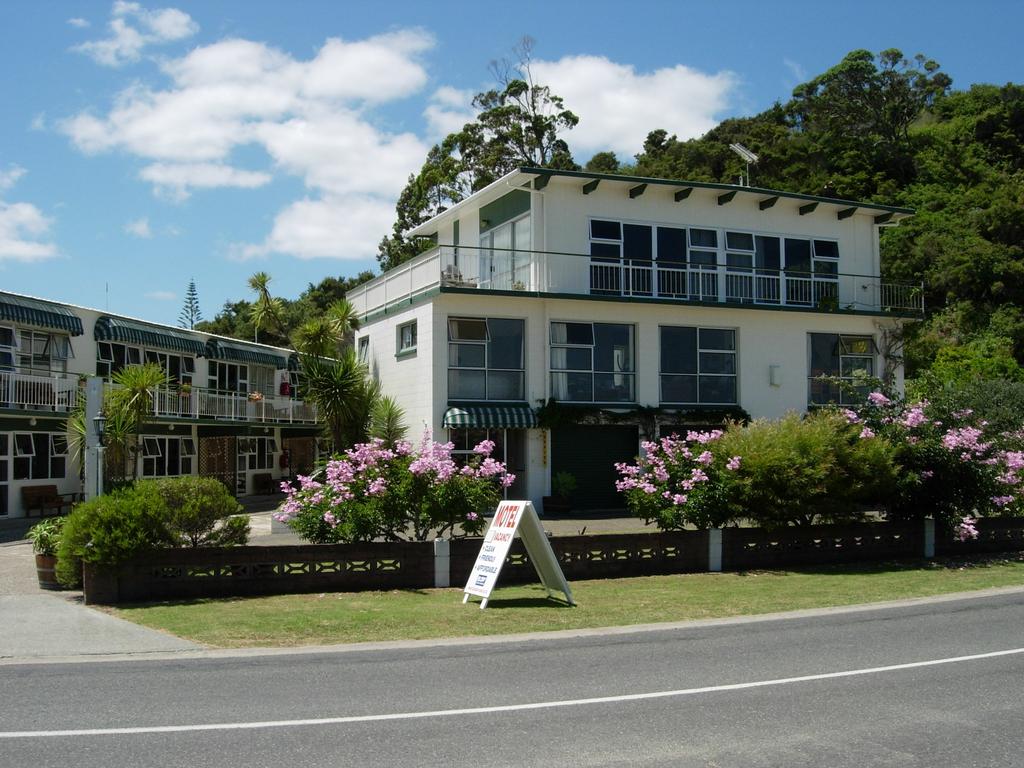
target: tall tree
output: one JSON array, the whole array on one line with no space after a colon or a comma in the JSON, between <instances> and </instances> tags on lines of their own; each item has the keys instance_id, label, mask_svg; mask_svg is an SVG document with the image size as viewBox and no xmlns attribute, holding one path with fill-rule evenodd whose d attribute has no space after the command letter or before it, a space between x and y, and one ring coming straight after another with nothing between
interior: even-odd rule
<instances>
[{"instance_id":1,"label":"tall tree","mask_svg":"<svg viewBox=\"0 0 1024 768\"><path fill-rule=\"evenodd\" d=\"M191 278L186 291L183 307L179 316L179 325L183 328L194 329L196 323L202 321L203 319L199 303L197 288L194 278Z\"/></svg>"},{"instance_id":2,"label":"tall tree","mask_svg":"<svg viewBox=\"0 0 1024 768\"><path fill-rule=\"evenodd\" d=\"M429 242L411 241L404 236L406 232L520 166L547 167L566 169L578 169L562 134L578 125L579 119L549 87L536 82L530 64L535 41L526 37L515 47L513 59L506 59L490 64L497 86L474 96L473 106L479 110L477 118L432 148L418 174L411 176L396 205L397 218L391 235L384 238L378 246L378 262L385 271L411 258L429 246Z\"/></svg>"},{"instance_id":3,"label":"tall tree","mask_svg":"<svg viewBox=\"0 0 1024 768\"><path fill-rule=\"evenodd\" d=\"M259 331L262 326L272 325L278 333L283 334L285 329L282 317L284 306L282 300L271 295L269 291L269 284L272 279L268 273L261 271L252 275L248 280L248 286L256 295L256 299L250 309L250 315L254 325L254 340L259 342Z\"/></svg>"}]
</instances>

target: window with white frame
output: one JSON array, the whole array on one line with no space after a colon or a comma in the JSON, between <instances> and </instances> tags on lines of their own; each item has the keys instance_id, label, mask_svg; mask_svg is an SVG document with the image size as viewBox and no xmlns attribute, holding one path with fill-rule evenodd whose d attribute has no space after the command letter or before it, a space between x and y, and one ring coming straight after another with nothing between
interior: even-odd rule
<instances>
[{"instance_id":1,"label":"window with white frame","mask_svg":"<svg viewBox=\"0 0 1024 768\"><path fill-rule=\"evenodd\" d=\"M414 352L417 347L417 321L414 320L398 326L397 331L397 355L406 354Z\"/></svg>"},{"instance_id":2,"label":"window with white frame","mask_svg":"<svg viewBox=\"0 0 1024 768\"><path fill-rule=\"evenodd\" d=\"M733 405L737 403L736 331L731 329L672 326L660 326L660 398L662 403L693 405Z\"/></svg>"},{"instance_id":3,"label":"window with white frame","mask_svg":"<svg viewBox=\"0 0 1024 768\"><path fill-rule=\"evenodd\" d=\"M66 435L59 433L32 432L34 433L14 433L14 457L13 480L40 479L61 479L65 477L66 469L66 458L68 450Z\"/></svg>"},{"instance_id":4,"label":"window with white frame","mask_svg":"<svg viewBox=\"0 0 1024 768\"><path fill-rule=\"evenodd\" d=\"M183 476L192 474L196 451L195 440L190 437L164 436L143 436L142 466L143 477Z\"/></svg>"},{"instance_id":5,"label":"window with white frame","mask_svg":"<svg viewBox=\"0 0 1024 768\"><path fill-rule=\"evenodd\" d=\"M623 324L567 322L552 322L550 328L551 398L574 402L635 402L635 365L634 326Z\"/></svg>"},{"instance_id":6,"label":"window with white frame","mask_svg":"<svg viewBox=\"0 0 1024 768\"><path fill-rule=\"evenodd\" d=\"M107 378L118 372L128 365L141 365L143 360L143 352L142 348L114 342L97 342L97 356L96 375Z\"/></svg>"},{"instance_id":7,"label":"window with white frame","mask_svg":"<svg viewBox=\"0 0 1024 768\"><path fill-rule=\"evenodd\" d=\"M521 319L489 318L448 318L449 353L448 370L448 396L450 400L525 400L524 342L525 322Z\"/></svg>"},{"instance_id":8,"label":"window with white frame","mask_svg":"<svg viewBox=\"0 0 1024 768\"><path fill-rule=\"evenodd\" d=\"M493 290L526 290L530 285L530 268L532 240L532 228L530 215L526 214L514 220L503 223L480 234L479 277L481 286Z\"/></svg>"},{"instance_id":9,"label":"window with white frame","mask_svg":"<svg viewBox=\"0 0 1024 768\"><path fill-rule=\"evenodd\" d=\"M278 450L276 439L271 437L247 437L249 438L237 438L238 462L237 467L239 471L252 470L268 470L274 468L274 458Z\"/></svg>"},{"instance_id":10,"label":"window with white frame","mask_svg":"<svg viewBox=\"0 0 1024 768\"><path fill-rule=\"evenodd\" d=\"M241 364L216 360L208 360L208 385L210 389L235 393L246 393L250 391L249 383L250 367L246 364Z\"/></svg>"},{"instance_id":11,"label":"window with white frame","mask_svg":"<svg viewBox=\"0 0 1024 768\"><path fill-rule=\"evenodd\" d=\"M23 373L41 375L66 372L68 360L74 358L69 336L34 330L23 329L18 332L17 356L18 368Z\"/></svg>"},{"instance_id":12,"label":"window with white frame","mask_svg":"<svg viewBox=\"0 0 1024 768\"><path fill-rule=\"evenodd\" d=\"M874 377L876 357L878 353L873 337L867 336L824 333L809 333L808 338L809 371L808 384L808 401L810 405L822 405L832 403L848 404L863 398L867 393L868 387L859 383L866 377ZM846 391L853 386L855 391Z\"/></svg>"},{"instance_id":13,"label":"window with white frame","mask_svg":"<svg viewBox=\"0 0 1024 768\"><path fill-rule=\"evenodd\" d=\"M145 362L157 365L162 369L170 382L181 384L185 383L192 384L195 371L195 358L190 356L145 349L144 354Z\"/></svg>"},{"instance_id":14,"label":"window with white frame","mask_svg":"<svg viewBox=\"0 0 1024 768\"><path fill-rule=\"evenodd\" d=\"M370 339L369 335L360 336L358 343L358 361L364 364L368 364Z\"/></svg>"},{"instance_id":15,"label":"window with white frame","mask_svg":"<svg viewBox=\"0 0 1024 768\"><path fill-rule=\"evenodd\" d=\"M0 326L0 372L8 371L14 371L15 356L17 349L17 336L13 327L5 326Z\"/></svg>"}]
</instances>

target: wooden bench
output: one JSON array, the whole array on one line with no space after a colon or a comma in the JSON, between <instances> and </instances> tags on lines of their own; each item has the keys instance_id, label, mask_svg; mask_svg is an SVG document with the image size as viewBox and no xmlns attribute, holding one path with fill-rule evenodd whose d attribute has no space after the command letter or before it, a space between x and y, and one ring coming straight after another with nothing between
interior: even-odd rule
<instances>
[{"instance_id":1,"label":"wooden bench","mask_svg":"<svg viewBox=\"0 0 1024 768\"><path fill-rule=\"evenodd\" d=\"M57 485L39 485L37 486L25 486L21 488L22 505L25 511L25 516L29 517L37 512L41 517L51 514L57 515L63 514L65 509L70 512L72 506L79 499L79 494L75 493L58 494Z\"/></svg>"}]
</instances>

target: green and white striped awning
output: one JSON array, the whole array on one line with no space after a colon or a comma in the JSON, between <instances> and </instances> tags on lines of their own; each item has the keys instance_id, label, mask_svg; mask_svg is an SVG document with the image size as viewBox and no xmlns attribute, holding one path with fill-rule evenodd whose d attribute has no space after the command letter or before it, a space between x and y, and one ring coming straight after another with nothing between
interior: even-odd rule
<instances>
[{"instance_id":1,"label":"green and white striped awning","mask_svg":"<svg viewBox=\"0 0 1024 768\"><path fill-rule=\"evenodd\" d=\"M0 320L64 331L73 336L84 335L82 320L69 309L58 304L7 293L0 293Z\"/></svg>"},{"instance_id":2,"label":"green and white striped awning","mask_svg":"<svg viewBox=\"0 0 1024 768\"><path fill-rule=\"evenodd\" d=\"M113 341L134 344L151 348L168 350L195 356L204 356L206 348L203 340L183 330L179 331L171 328L148 325L140 322L109 316L102 316L95 321L94 338L98 341Z\"/></svg>"},{"instance_id":3,"label":"green and white striped awning","mask_svg":"<svg viewBox=\"0 0 1024 768\"><path fill-rule=\"evenodd\" d=\"M218 339L210 339L206 345L206 358L222 360L251 364L264 365L280 369L287 369L287 359L284 355L274 353L270 348L247 345L241 342L228 342Z\"/></svg>"},{"instance_id":4,"label":"green and white striped awning","mask_svg":"<svg viewBox=\"0 0 1024 768\"><path fill-rule=\"evenodd\" d=\"M448 408L443 417L443 427L448 428L536 428L537 420L534 410L527 405L515 406L495 406L464 406Z\"/></svg>"}]
</instances>

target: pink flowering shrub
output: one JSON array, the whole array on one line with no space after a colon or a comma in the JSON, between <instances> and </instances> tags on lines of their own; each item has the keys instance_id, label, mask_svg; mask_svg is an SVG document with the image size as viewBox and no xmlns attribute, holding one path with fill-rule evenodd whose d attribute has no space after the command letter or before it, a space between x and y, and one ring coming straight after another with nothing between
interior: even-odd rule
<instances>
[{"instance_id":1,"label":"pink flowering shrub","mask_svg":"<svg viewBox=\"0 0 1024 768\"><path fill-rule=\"evenodd\" d=\"M634 464L619 463L615 465L620 475L615 487L624 494L628 506L633 513L649 522L655 522L661 530L678 530L688 526L700 529L722 526L733 518L733 511L729 502L731 478L742 465L742 456L716 457L710 448L723 434L722 429L709 432L689 432L684 439L676 434L642 444L644 455Z\"/></svg>"},{"instance_id":2,"label":"pink flowering shrub","mask_svg":"<svg viewBox=\"0 0 1024 768\"><path fill-rule=\"evenodd\" d=\"M885 441L861 439L861 426L831 414L814 414L805 419L793 414L778 420L757 420L746 426L731 424L727 430L667 437L657 442L643 444L645 455L634 464L617 464L620 477L616 487L625 494L627 504L633 513L668 530L694 527L701 529L746 520L763 527L852 520L860 518L859 506L884 496L892 487L894 476L891 447Z\"/></svg>"},{"instance_id":3,"label":"pink flowering shrub","mask_svg":"<svg viewBox=\"0 0 1024 768\"><path fill-rule=\"evenodd\" d=\"M855 410L845 409L839 412L876 438L887 439L896 449L896 460L899 472L897 486L888 505L890 519L905 520L933 516L962 540L978 536L974 525L975 517L994 514L1019 514L1023 508L1019 499L1024 481L1024 455L1019 434L996 431L984 420L976 417L971 409L944 406L924 400L914 403L879 392L871 392L864 405Z\"/></svg>"},{"instance_id":4,"label":"pink flowering shrub","mask_svg":"<svg viewBox=\"0 0 1024 768\"><path fill-rule=\"evenodd\" d=\"M503 492L515 479L500 462L492 457L494 442L484 441L474 449L474 457L461 467L452 457L452 443L435 443L427 431L416 452L409 442L399 441L389 448L379 439L348 449L343 456L330 460L322 472L312 477L300 477L298 490L284 484L287 497L275 518L289 523L303 538L315 543L410 539L425 540L431 535L478 535L485 526L483 514L495 507Z\"/></svg>"}]
</instances>

